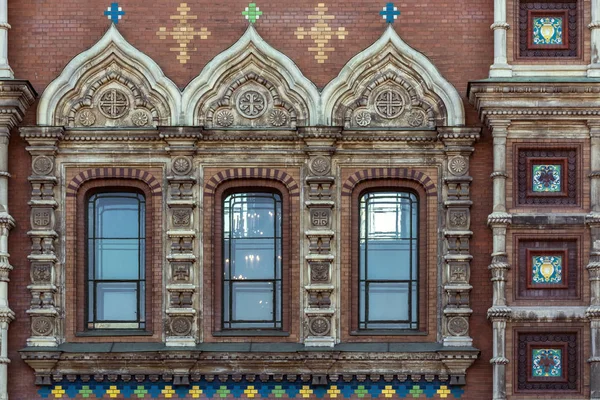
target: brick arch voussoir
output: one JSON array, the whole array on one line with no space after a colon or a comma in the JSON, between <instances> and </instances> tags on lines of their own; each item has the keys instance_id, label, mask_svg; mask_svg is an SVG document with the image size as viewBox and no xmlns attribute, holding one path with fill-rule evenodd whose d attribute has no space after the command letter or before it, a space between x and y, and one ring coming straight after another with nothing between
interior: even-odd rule
<instances>
[{"instance_id":1,"label":"brick arch voussoir","mask_svg":"<svg viewBox=\"0 0 600 400\"><path fill-rule=\"evenodd\" d=\"M405 168L372 168L356 172L350 176L342 186L342 196L351 196L353 190L356 185L364 180L379 179L405 179L419 182L425 190L427 196L432 196L437 195L437 189L433 180L428 176L422 172L413 169Z\"/></svg>"},{"instance_id":2,"label":"brick arch voussoir","mask_svg":"<svg viewBox=\"0 0 600 400\"><path fill-rule=\"evenodd\" d=\"M141 169L133 168L109 167L100 167L98 168L89 169L78 174L71 180L67 187L67 197L75 197L81 185L90 180L97 179L131 179L143 181L148 185L153 196L162 196L162 187L160 181L150 173Z\"/></svg>"},{"instance_id":3,"label":"brick arch voussoir","mask_svg":"<svg viewBox=\"0 0 600 400\"><path fill-rule=\"evenodd\" d=\"M257 168L241 168L229 169L221 171L209 179L205 186L204 195L209 197L214 196L216 188L222 183L229 180L240 179L269 179L276 180L283 183L287 187L290 196L295 197L300 196L300 188L296 181L290 175L283 171L276 169L255 167Z\"/></svg>"}]
</instances>

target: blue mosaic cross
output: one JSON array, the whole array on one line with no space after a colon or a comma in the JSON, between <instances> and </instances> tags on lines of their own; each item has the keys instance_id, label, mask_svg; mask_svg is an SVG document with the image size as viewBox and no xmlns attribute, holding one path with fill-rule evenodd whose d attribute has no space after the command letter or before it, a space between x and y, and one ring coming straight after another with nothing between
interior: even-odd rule
<instances>
[{"instance_id":1,"label":"blue mosaic cross","mask_svg":"<svg viewBox=\"0 0 600 400\"><path fill-rule=\"evenodd\" d=\"M400 12L397 7L395 7L393 3L387 3L385 7L378 13L387 21L385 22L392 24L397 18L399 14L400 16Z\"/></svg>"},{"instance_id":2,"label":"blue mosaic cross","mask_svg":"<svg viewBox=\"0 0 600 400\"><path fill-rule=\"evenodd\" d=\"M118 3L111 3L111 4L110 8L109 6L105 12L104 10L104 15L108 17L108 19L112 20L113 23L117 24L118 22L122 17L126 13L121 9L123 8L118 5Z\"/></svg>"}]
</instances>

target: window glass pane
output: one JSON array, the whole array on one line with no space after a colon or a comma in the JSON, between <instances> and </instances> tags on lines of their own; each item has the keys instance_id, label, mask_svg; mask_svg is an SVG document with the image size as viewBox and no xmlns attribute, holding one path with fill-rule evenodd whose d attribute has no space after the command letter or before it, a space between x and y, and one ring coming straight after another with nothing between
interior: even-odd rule
<instances>
[{"instance_id":1,"label":"window glass pane","mask_svg":"<svg viewBox=\"0 0 600 400\"><path fill-rule=\"evenodd\" d=\"M112 280L133 279L138 279L139 273L139 241L136 239L95 239L94 250L96 255L95 260L95 273L96 279L108 279Z\"/></svg>"},{"instance_id":2,"label":"window glass pane","mask_svg":"<svg viewBox=\"0 0 600 400\"><path fill-rule=\"evenodd\" d=\"M389 280L406 280L410 279L410 250L411 244L409 240L370 240L368 243L368 252L367 261L368 265L367 278L371 280L378 280L382 279Z\"/></svg>"},{"instance_id":3,"label":"window glass pane","mask_svg":"<svg viewBox=\"0 0 600 400\"><path fill-rule=\"evenodd\" d=\"M135 194L130 195L136 197L112 196L108 197L107 193L101 197L96 198L96 211L95 215L96 223L95 236L102 238L137 238L140 234L140 229L139 200Z\"/></svg>"},{"instance_id":4,"label":"window glass pane","mask_svg":"<svg viewBox=\"0 0 600 400\"><path fill-rule=\"evenodd\" d=\"M265 282L234 282L232 285L232 319L238 321L269 321L273 320L273 284Z\"/></svg>"},{"instance_id":5,"label":"window glass pane","mask_svg":"<svg viewBox=\"0 0 600 400\"><path fill-rule=\"evenodd\" d=\"M405 283L369 283L368 299L369 303L368 311L369 315L368 317L370 321L395 321L408 320L409 316L408 308L409 302L409 285Z\"/></svg>"},{"instance_id":6,"label":"window glass pane","mask_svg":"<svg viewBox=\"0 0 600 400\"><path fill-rule=\"evenodd\" d=\"M224 230L229 233L234 237L276 237L275 226L276 222L280 223L280 216L275 208L275 195L267 194L236 194L229 196L226 200L227 205L225 211L226 221L230 226Z\"/></svg>"},{"instance_id":7,"label":"window glass pane","mask_svg":"<svg viewBox=\"0 0 600 400\"><path fill-rule=\"evenodd\" d=\"M273 239L237 239L232 241L233 262L232 269L233 279L273 279L275 274L274 267L275 260L274 245Z\"/></svg>"},{"instance_id":8,"label":"window glass pane","mask_svg":"<svg viewBox=\"0 0 600 400\"><path fill-rule=\"evenodd\" d=\"M97 321L134 321L138 319L137 310L137 283L99 283L96 284L96 313Z\"/></svg>"}]
</instances>

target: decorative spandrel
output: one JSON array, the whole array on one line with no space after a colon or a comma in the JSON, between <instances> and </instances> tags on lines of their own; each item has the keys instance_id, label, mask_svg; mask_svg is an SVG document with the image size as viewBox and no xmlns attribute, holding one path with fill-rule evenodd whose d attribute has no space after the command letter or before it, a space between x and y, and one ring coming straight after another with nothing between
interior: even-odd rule
<instances>
[{"instance_id":1,"label":"decorative spandrel","mask_svg":"<svg viewBox=\"0 0 600 400\"><path fill-rule=\"evenodd\" d=\"M563 261L562 256L549 256L540 255L532 257L532 283L537 285L538 284L542 285L547 284L563 284Z\"/></svg>"},{"instance_id":2,"label":"decorative spandrel","mask_svg":"<svg viewBox=\"0 0 600 400\"><path fill-rule=\"evenodd\" d=\"M563 365L562 360L562 349L552 348L546 349L532 349L532 377L537 378L543 377L558 378L562 377L562 369Z\"/></svg>"},{"instance_id":3,"label":"decorative spandrel","mask_svg":"<svg viewBox=\"0 0 600 400\"><path fill-rule=\"evenodd\" d=\"M532 23L533 23L532 36L533 34L532 40L535 45L563 45L563 27L564 21L562 17L534 17Z\"/></svg>"},{"instance_id":4,"label":"decorative spandrel","mask_svg":"<svg viewBox=\"0 0 600 400\"><path fill-rule=\"evenodd\" d=\"M548 165L542 164L534 164L532 168L532 191L535 193L542 193L546 192L551 193L562 191L562 181L561 177L562 169L562 165L558 164L552 164Z\"/></svg>"}]
</instances>

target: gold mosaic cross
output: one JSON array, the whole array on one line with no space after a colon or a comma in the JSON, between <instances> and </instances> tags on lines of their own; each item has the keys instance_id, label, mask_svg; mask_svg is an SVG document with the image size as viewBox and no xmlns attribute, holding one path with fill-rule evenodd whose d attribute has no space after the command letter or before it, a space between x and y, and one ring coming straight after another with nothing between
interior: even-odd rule
<instances>
[{"instance_id":1,"label":"gold mosaic cross","mask_svg":"<svg viewBox=\"0 0 600 400\"><path fill-rule=\"evenodd\" d=\"M335 51L335 47L326 47L333 36L337 36L338 39L342 40L349 34L344 27L340 27L334 32L330 26L328 21L335 19L335 15L327 15L328 8L326 8L324 3L319 3L315 10L317 14L307 16L309 20L316 20L308 32L302 27L298 27L294 34L301 40L308 36L311 38L317 47L309 47L307 51L316 53L314 57L318 63L324 63L328 58L327 52L331 52Z\"/></svg>"},{"instance_id":2,"label":"gold mosaic cross","mask_svg":"<svg viewBox=\"0 0 600 400\"><path fill-rule=\"evenodd\" d=\"M164 40L171 36L177 43L180 47L170 48L170 51L179 52L177 58L181 64L185 64L190 58L189 52L193 51L197 51L197 48L190 48L188 47L197 35L202 40L208 39L211 33L207 28L200 28L200 31L195 31L195 29L188 21L197 19L197 16L188 14L191 9L187 3L181 3L177 10L180 14L171 15L169 19L178 21L176 26L169 32L166 27L160 27L157 33L160 39Z\"/></svg>"}]
</instances>

